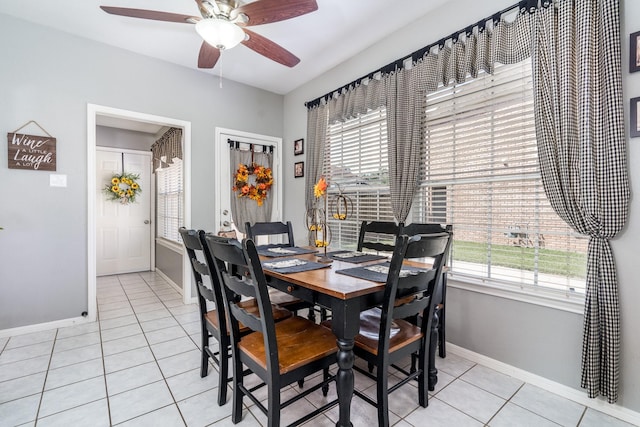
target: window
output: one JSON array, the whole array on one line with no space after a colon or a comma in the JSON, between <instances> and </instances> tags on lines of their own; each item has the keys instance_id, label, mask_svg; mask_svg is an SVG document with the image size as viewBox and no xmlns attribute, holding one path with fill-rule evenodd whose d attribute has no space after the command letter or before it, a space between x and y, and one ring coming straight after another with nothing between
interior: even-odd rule
<instances>
[{"instance_id":1,"label":"window","mask_svg":"<svg viewBox=\"0 0 640 427\"><path fill-rule=\"evenodd\" d=\"M384 107L350 120L329 126L327 137L323 167L324 174L330 184L328 199L333 201L340 192L351 200L347 220L333 219L331 213L335 210L335 206L329 206L329 224L332 234L332 246L355 249L361 222L375 220L394 221L390 202L386 118L386 110Z\"/></svg>"},{"instance_id":2,"label":"window","mask_svg":"<svg viewBox=\"0 0 640 427\"><path fill-rule=\"evenodd\" d=\"M174 158L172 164L156 170L156 178L157 182L156 189L156 215L157 237L162 238L181 243L178 229L183 223L183 173L182 160L178 158Z\"/></svg>"},{"instance_id":3,"label":"window","mask_svg":"<svg viewBox=\"0 0 640 427\"><path fill-rule=\"evenodd\" d=\"M541 290L564 294L583 293L585 284L587 239L577 234L554 212L545 196L538 165L530 59L514 65L497 65L494 75L483 74L462 84L445 87L427 95L423 127L425 140L419 190L414 199L412 218L414 222L432 222L454 224L454 239L450 268L454 278L476 279L492 285L504 285L530 291Z\"/></svg>"}]
</instances>

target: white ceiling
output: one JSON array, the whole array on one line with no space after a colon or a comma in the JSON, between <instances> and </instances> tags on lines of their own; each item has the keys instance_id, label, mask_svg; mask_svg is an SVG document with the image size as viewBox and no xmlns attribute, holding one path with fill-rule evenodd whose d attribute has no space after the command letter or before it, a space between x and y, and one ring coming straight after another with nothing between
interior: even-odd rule
<instances>
[{"instance_id":1,"label":"white ceiling","mask_svg":"<svg viewBox=\"0 0 640 427\"><path fill-rule=\"evenodd\" d=\"M244 46L240 45L223 53L222 57L213 70L201 71L218 75L222 72L223 77L280 94L285 94L318 76L442 4L447 0L317 0L318 10L309 14L285 21L254 27L250 29L279 44L299 57L301 61L296 67L289 68L265 58ZM201 41L193 25L154 21L110 15L99 9L101 5L155 10L199 16L195 0L1 0L0 12L83 37L197 70L197 59Z\"/></svg>"}]
</instances>

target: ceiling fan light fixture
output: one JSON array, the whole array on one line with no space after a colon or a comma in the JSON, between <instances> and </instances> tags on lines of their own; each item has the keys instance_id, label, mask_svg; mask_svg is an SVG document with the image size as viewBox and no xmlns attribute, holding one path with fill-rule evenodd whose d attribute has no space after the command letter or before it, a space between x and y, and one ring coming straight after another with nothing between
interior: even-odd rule
<instances>
[{"instance_id":1,"label":"ceiling fan light fixture","mask_svg":"<svg viewBox=\"0 0 640 427\"><path fill-rule=\"evenodd\" d=\"M195 27L197 32L208 44L221 50L233 48L245 39L245 33L241 28L227 20L219 18L207 18L199 21Z\"/></svg>"}]
</instances>

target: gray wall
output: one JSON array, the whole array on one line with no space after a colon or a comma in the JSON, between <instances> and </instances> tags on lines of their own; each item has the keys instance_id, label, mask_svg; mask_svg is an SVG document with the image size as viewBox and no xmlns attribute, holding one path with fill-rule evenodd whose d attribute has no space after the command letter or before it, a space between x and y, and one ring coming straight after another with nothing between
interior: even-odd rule
<instances>
[{"instance_id":1,"label":"gray wall","mask_svg":"<svg viewBox=\"0 0 640 427\"><path fill-rule=\"evenodd\" d=\"M99 146L117 148L128 149L142 151L149 151L152 145L158 138L156 135L143 132L135 131L104 126L96 126L96 145Z\"/></svg>"},{"instance_id":2,"label":"gray wall","mask_svg":"<svg viewBox=\"0 0 640 427\"><path fill-rule=\"evenodd\" d=\"M582 335L582 315L505 299L450 287L447 304L447 337L452 343L579 390ZM303 103L326 93L435 41L513 4L514 0L452 0L443 7L421 18L344 63L286 95L284 109L284 144L293 144L294 140L306 136L306 110ZM637 198L633 198L628 225L612 243L617 262L622 316L622 345L619 405L640 412L640 336L635 328L640 322L640 311L636 306L640 299L640 288L637 284L637 243L640 238L640 205ZM292 150L284 150L285 172L288 176L285 198L285 217L293 221L297 240L304 241L304 205L300 198L303 193L304 181L293 179L293 162L305 159L306 155L293 158ZM640 30L637 18L640 14L640 1L622 0L623 12L623 77L625 84L625 101L628 119L628 98L640 96L640 73L628 74L628 33ZM640 187L640 176L637 166L640 162L640 146L636 140L629 143L629 159L632 189Z\"/></svg>"},{"instance_id":3,"label":"gray wall","mask_svg":"<svg viewBox=\"0 0 640 427\"><path fill-rule=\"evenodd\" d=\"M177 285L181 288L183 288L183 280L182 275L183 273L182 256L175 251L163 245L156 243L155 248L155 255L156 269L158 269L168 277Z\"/></svg>"},{"instance_id":4,"label":"gray wall","mask_svg":"<svg viewBox=\"0 0 640 427\"><path fill-rule=\"evenodd\" d=\"M3 135L34 119L57 139L57 173L67 175L67 188L49 188L49 172L7 169L7 149L0 149L0 182L5 183L0 191L0 257L0 330L76 317L87 309L87 147L87 103L91 103L189 121L192 125L192 227L214 230L214 131L216 126L281 137L283 130L283 96L229 81L219 88L218 77L138 55L33 24L0 14L0 52L3 58L0 77L0 131ZM197 45L194 49L194 62L197 56ZM30 127L24 131L37 132Z\"/></svg>"}]
</instances>

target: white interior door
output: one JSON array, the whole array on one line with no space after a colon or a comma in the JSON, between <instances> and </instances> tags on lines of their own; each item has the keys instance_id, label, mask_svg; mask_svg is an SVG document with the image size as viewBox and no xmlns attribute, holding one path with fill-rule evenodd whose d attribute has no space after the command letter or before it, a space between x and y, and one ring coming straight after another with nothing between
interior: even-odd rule
<instances>
[{"instance_id":1,"label":"white interior door","mask_svg":"<svg viewBox=\"0 0 640 427\"><path fill-rule=\"evenodd\" d=\"M217 167L216 184L216 227L215 232L222 230L236 229L232 218L230 202L232 183L232 176L238 165L230 165L230 160L228 140L238 141L244 144L274 146L273 164L274 184L268 197L273 197L272 221L282 221L282 182L279 178L283 176L282 171L281 138L267 136L222 128L216 128L216 163Z\"/></svg>"},{"instance_id":2,"label":"white interior door","mask_svg":"<svg viewBox=\"0 0 640 427\"><path fill-rule=\"evenodd\" d=\"M151 153L128 150L96 148L96 272L98 276L151 270L151 265ZM136 197L136 201L125 205L115 201L107 200L103 190L114 174L119 174L123 172L140 175L138 182L142 191Z\"/></svg>"}]
</instances>

